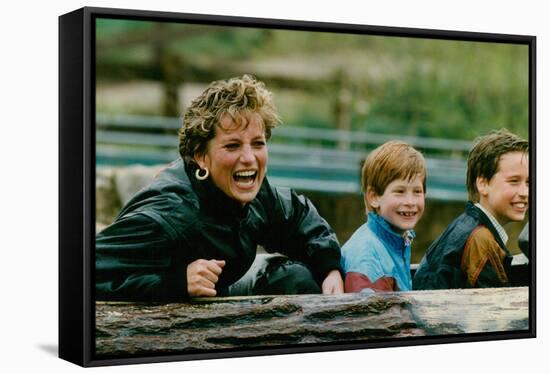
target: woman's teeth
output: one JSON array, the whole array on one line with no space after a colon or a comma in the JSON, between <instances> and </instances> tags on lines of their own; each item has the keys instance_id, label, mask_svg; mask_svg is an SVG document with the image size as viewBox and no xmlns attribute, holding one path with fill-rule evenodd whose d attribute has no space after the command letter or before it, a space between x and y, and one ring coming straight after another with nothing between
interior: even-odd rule
<instances>
[{"instance_id":1,"label":"woman's teeth","mask_svg":"<svg viewBox=\"0 0 550 374\"><path fill-rule=\"evenodd\" d=\"M236 182L246 182L250 183L253 182L256 176L256 171L240 171L233 174L233 177Z\"/></svg>"},{"instance_id":2,"label":"woman's teeth","mask_svg":"<svg viewBox=\"0 0 550 374\"><path fill-rule=\"evenodd\" d=\"M249 177L254 175L255 173L255 171L240 171L242 172L237 172L234 174L238 177Z\"/></svg>"}]
</instances>

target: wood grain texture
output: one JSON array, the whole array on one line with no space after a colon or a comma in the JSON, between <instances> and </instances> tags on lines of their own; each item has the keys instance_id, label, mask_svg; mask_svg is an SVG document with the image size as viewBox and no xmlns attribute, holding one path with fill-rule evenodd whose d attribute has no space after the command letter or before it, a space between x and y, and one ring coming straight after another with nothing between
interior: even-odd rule
<instances>
[{"instance_id":1,"label":"wood grain texture","mask_svg":"<svg viewBox=\"0 0 550 374\"><path fill-rule=\"evenodd\" d=\"M442 335L451 334L527 330L529 326L528 287L515 288L427 291L375 294L346 294L337 296L309 295L268 296L195 299L190 303L157 305L147 304L97 302L96 307L96 354L116 355L188 352L218 349L250 348L313 343L328 343L366 341L374 339Z\"/></svg>"}]
</instances>

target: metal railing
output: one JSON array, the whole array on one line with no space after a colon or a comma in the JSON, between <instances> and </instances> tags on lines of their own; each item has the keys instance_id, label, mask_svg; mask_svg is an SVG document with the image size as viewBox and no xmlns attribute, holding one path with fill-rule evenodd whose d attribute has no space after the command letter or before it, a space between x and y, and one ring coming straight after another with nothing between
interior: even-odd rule
<instances>
[{"instance_id":1,"label":"metal railing","mask_svg":"<svg viewBox=\"0 0 550 374\"><path fill-rule=\"evenodd\" d=\"M466 199L465 176L465 161L467 153L471 146L470 142L445 139L414 137L328 129L296 127L284 125L274 129L269 145L269 160L268 175L273 184L286 186L302 190L310 190L331 193L360 193L360 174L362 162L371 150L388 140L399 139L407 142L424 153L428 169L427 198L460 201ZM107 115L99 113L96 116L96 165L115 165L119 166L137 163L147 165L167 163L179 157L177 149L178 145L177 131L181 125L181 119L127 115Z\"/></svg>"}]
</instances>

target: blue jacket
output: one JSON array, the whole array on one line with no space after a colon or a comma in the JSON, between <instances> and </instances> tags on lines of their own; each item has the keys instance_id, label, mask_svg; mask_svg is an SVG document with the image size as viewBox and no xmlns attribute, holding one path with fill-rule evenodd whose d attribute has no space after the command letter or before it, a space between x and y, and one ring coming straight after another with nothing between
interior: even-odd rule
<instances>
[{"instance_id":1,"label":"blue jacket","mask_svg":"<svg viewBox=\"0 0 550 374\"><path fill-rule=\"evenodd\" d=\"M342 266L345 273L345 292L358 292L364 289L369 289L375 291L407 291L412 289L412 280L410 271L411 249L411 243L415 235L414 230L408 230L406 234L407 240L392 229L388 222L376 213L369 212L367 222L358 228L348 241L342 246Z\"/></svg>"}]
</instances>

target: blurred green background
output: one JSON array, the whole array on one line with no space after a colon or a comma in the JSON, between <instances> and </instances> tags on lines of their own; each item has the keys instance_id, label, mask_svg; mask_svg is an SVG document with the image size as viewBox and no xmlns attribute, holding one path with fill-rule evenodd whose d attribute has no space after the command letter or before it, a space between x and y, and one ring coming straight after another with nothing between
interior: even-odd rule
<instances>
[{"instance_id":1,"label":"blurred green background","mask_svg":"<svg viewBox=\"0 0 550 374\"><path fill-rule=\"evenodd\" d=\"M471 142L477 136L493 129L505 128L527 138L529 118L529 58L527 45L321 32L108 19L96 19L96 113L172 117L180 117L187 106L211 81L249 73L264 81L273 94L284 126L318 129L326 129ZM303 190L335 229L342 244L365 219L362 197L356 193L332 193ZM430 199L429 192L426 213L418 227L412 262L418 261L426 248L454 217L462 211L465 201ZM510 248L517 253L516 237L523 224L514 224L509 227L511 233ZM451 154L444 157L464 160L465 154Z\"/></svg>"},{"instance_id":2,"label":"blurred green background","mask_svg":"<svg viewBox=\"0 0 550 374\"><path fill-rule=\"evenodd\" d=\"M226 27L99 19L97 23L97 111L179 116L186 102L194 97L195 91L214 79L223 79L248 72L263 80L273 92L284 122L299 126L332 127L338 124L357 130L471 140L477 135L491 129L503 127L526 137L528 126L528 47L523 45L297 31ZM126 86L132 89L142 86L152 92L142 94L142 99L134 100L134 95L115 95ZM346 120L338 119L338 104L345 105ZM170 94L170 84L179 92ZM181 102L173 103L175 93Z\"/></svg>"}]
</instances>

